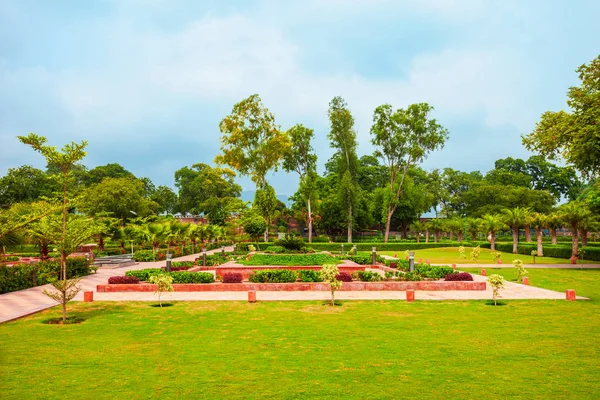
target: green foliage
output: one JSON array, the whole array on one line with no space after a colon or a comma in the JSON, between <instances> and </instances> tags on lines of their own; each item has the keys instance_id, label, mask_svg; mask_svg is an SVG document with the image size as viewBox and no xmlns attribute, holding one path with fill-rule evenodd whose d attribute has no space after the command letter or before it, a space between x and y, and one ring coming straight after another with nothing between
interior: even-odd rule
<instances>
[{"instance_id":1,"label":"green foliage","mask_svg":"<svg viewBox=\"0 0 600 400\"><path fill-rule=\"evenodd\" d=\"M357 274L358 278L360 281L369 282L374 282L381 281L384 279L379 273L372 271L358 271Z\"/></svg>"},{"instance_id":2,"label":"green foliage","mask_svg":"<svg viewBox=\"0 0 600 400\"><path fill-rule=\"evenodd\" d=\"M285 247L281 246L270 246L263 250L267 253L286 253L287 249Z\"/></svg>"},{"instance_id":3,"label":"green foliage","mask_svg":"<svg viewBox=\"0 0 600 400\"><path fill-rule=\"evenodd\" d=\"M249 281L253 283L289 283L294 282L298 279L298 275L296 271L290 270L260 270L252 272L249 277Z\"/></svg>"},{"instance_id":4,"label":"green foliage","mask_svg":"<svg viewBox=\"0 0 600 400\"><path fill-rule=\"evenodd\" d=\"M513 263L513 267L515 268L517 276L517 282L521 282L523 277L524 276L529 272L524 268L523 263L523 261L519 259L514 259L512 263Z\"/></svg>"},{"instance_id":5,"label":"green foliage","mask_svg":"<svg viewBox=\"0 0 600 400\"><path fill-rule=\"evenodd\" d=\"M416 264L414 271L415 275L423 278L436 279L443 279L447 275L455 271L449 266L433 266L425 264Z\"/></svg>"},{"instance_id":6,"label":"green foliage","mask_svg":"<svg viewBox=\"0 0 600 400\"><path fill-rule=\"evenodd\" d=\"M302 249L305 247L305 243L303 239L301 237L297 237L288 235L285 238L275 241L275 245L284 247L286 249L291 250L295 250L297 251Z\"/></svg>"},{"instance_id":7,"label":"green foliage","mask_svg":"<svg viewBox=\"0 0 600 400\"><path fill-rule=\"evenodd\" d=\"M125 276L131 276L136 277L141 281L149 281L150 277L155 275L164 274L167 272L163 269L159 268L149 268L147 269L126 271Z\"/></svg>"},{"instance_id":8,"label":"green foliage","mask_svg":"<svg viewBox=\"0 0 600 400\"><path fill-rule=\"evenodd\" d=\"M325 254L282 255L271 255L257 254L252 256L249 260L240 260L239 263L246 265L270 265L293 266L311 266L322 265L326 263L338 263L339 261L335 258Z\"/></svg>"},{"instance_id":9,"label":"green foliage","mask_svg":"<svg viewBox=\"0 0 600 400\"><path fill-rule=\"evenodd\" d=\"M331 305L335 307L335 291L342 287L342 281L338 280L339 270L336 264L328 263L329 264L324 264L322 269L321 274L323 281L330 284L331 300Z\"/></svg>"},{"instance_id":10,"label":"green foliage","mask_svg":"<svg viewBox=\"0 0 600 400\"><path fill-rule=\"evenodd\" d=\"M504 285L505 279L501 276L497 274L494 274L488 277L488 284L492 287L493 293L493 295L494 305L498 305L496 300L500 289L504 288Z\"/></svg>"},{"instance_id":11,"label":"green foliage","mask_svg":"<svg viewBox=\"0 0 600 400\"><path fill-rule=\"evenodd\" d=\"M173 277L165 274L154 275L150 276L149 281L152 283L157 285L157 289L156 293L158 294L159 302L160 307L162 307L162 303L161 298L162 292L167 291L173 291L173 287L172 285L173 281Z\"/></svg>"},{"instance_id":12,"label":"green foliage","mask_svg":"<svg viewBox=\"0 0 600 400\"><path fill-rule=\"evenodd\" d=\"M135 252L133 256L133 260L137 262L147 262L156 261L155 255L153 251L151 250L139 250Z\"/></svg>"},{"instance_id":13,"label":"green foliage","mask_svg":"<svg viewBox=\"0 0 600 400\"><path fill-rule=\"evenodd\" d=\"M67 303L71 301L79 292L82 289L76 285L81 281L81 278L75 278L71 279L56 280L51 282L51 285L54 287L55 291L44 290L43 294L49 297L54 300L62 306L62 321L64 325L66 322L66 307Z\"/></svg>"},{"instance_id":14,"label":"green foliage","mask_svg":"<svg viewBox=\"0 0 600 400\"><path fill-rule=\"evenodd\" d=\"M481 250L480 246L476 246L478 247L474 247L471 252L471 259L477 263L479 262L480 254L481 254Z\"/></svg>"},{"instance_id":15,"label":"green foliage","mask_svg":"<svg viewBox=\"0 0 600 400\"><path fill-rule=\"evenodd\" d=\"M300 281L305 282L322 282L323 280L322 276L320 271L310 270L298 270L298 275L300 279Z\"/></svg>"},{"instance_id":16,"label":"green foliage","mask_svg":"<svg viewBox=\"0 0 600 400\"><path fill-rule=\"evenodd\" d=\"M169 274L173 279L173 283L180 284L205 283L213 283L215 280L213 274L208 272L196 272L180 271L176 271Z\"/></svg>"}]
</instances>

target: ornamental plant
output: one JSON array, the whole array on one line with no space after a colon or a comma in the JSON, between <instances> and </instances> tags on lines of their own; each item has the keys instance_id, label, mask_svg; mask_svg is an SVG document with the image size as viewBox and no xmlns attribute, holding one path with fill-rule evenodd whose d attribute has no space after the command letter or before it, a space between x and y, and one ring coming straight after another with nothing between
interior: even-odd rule
<instances>
[{"instance_id":1,"label":"ornamental plant","mask_svg":"<svg viewBox=\"0 0 600 400\"><path fill-rule=\"evenodd\" d=\"M531 255L533 259L533 264L537 263L536 262L536 257L538 254L539 253L535 250L532 250L531 253Z\"/></svg>"},{"instance_id":2,"label":"ornamental plant","mask_svg":"<svg viewBox=\"0 0 600 400\"><path fill-rule=\"evenodd\" d=\"M497 274L493 274L488 278L488 282L492 288L493 292L493 298L495 307L497 305L497 301L496 300L498 295L499 289L503 289L505 280L503 277Z\"/></svg>"},{"instance_id":3,"label":"ornamental plant","mask_svg":"<svg viewBox=\"0 0 600 400\"><path fill-rule=\"evenodd\" d=\"M330 284L331 296L331 305L335 307L335 291L341 288L342 283L337 277L340 273L338 268L336 264L324 264L322 269L321 274L323 281Z\"/></svg>"},{"instance_id":4,"label":"ornamental plant","mask_svg":"<svg viewBox=\"0 0 600 400\"><path fill-rule=\"evenodd\" d=\"M465 247L463 246L459 246L458 250L459 252L459 258L462 260L466 259Z\"/></svg>"},{"instance_id":5,"label":"ornamental plant","mask_svg":"<svg viewBox=\"0 0 600 400\"><path fill-rule=\"evenodd\" d=\"M159 304L162 309L161 295L163 291L173 291L173 287L172 285L173 279L171 276L163 274L156 275L150 276L149 281L157 285L157 289L156 293L158 294Z\"/></svg>"},{"instance_id":6,"label":"ornamental plant","mask_svg":"<svg viewBox=\"0 0 600 400\"><path fill-rule=\"evenodd\" d=\"M498 264L501 262L502 253L499 251L492 251L491 253L492 257L497 265Z\"/></svg>"},{"instance_id":7,"label":"ornamental plant","mask_svg":"<svg viewBox=\"0 0 600 400\"><path fill-rule=\"evenodd\" d=\"M513 259L513 265L516 270L517 276L517 281L520 282L522 281L522 277L529 272L525 269L523 265L523 261L519 259L515 259L514 261Z\"/></svg>"},{"instance_id":8,"label":"ornamental plant","mask_svg":"<svg viewBox=\"0 0 600 400\"><path fill-rule=\"evenodd\" d=\"M476 246L478 247L473 248L471 254L471 259L474 261L479 265L479 259L481 251L481 250L480 246Z\"/></svg>"}]
</instances>

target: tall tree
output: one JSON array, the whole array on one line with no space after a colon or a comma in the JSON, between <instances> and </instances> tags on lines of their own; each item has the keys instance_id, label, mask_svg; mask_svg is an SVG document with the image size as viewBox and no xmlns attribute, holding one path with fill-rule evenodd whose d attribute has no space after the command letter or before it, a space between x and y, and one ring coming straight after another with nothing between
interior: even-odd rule
<instances>
[{"instance_id":1,"label":"tall tree","mask_svg":"<svg viewBox=\"0 0 600 400\"><path fill-rule=\"evenodd\" d=\"M549 218L546 214L536 213L532 215L530 221L531 225L536 231L537 252L537 256L543 256L543 238L542 236L544 228L545 230L548 226Z\"/></svg>"},{"instance_id":2,"label":"tall tree","mask_svg":"<svg viewBox=\"0 0 600 400\"><path fill-rule=\"evenodd\" d=\"M528 150L535 151L548 158L555 159L561 157L569 164L573 166L585 176L592 179L600 176L600 123L600 70L600 55L588 64L581 65L577 70L581 82L580 86L571 87L567 94L567 103L572 111L545 112L533 131L523 137L523 142Z\"/></svg>"},{"instance_id":3,"label":"tall tree","mask_svg":"<svg viewBox=\"0 0 600 400\"><path fill-rule=\"evenodd\" d=\"M264 232L264 241L268 243L268 231L272 224L277 210L278 201L273 187L267 184L264 187L256 191L253 205L253 209L257 210L267 223L267 227Z\"/></svg>"},{"instance_id":4,"label":"tall tree","mask_svg":"<svg viewBox=\"0 0 600 400\"><path fill-rule=\"evenodd\" d=\"M339 155L338 176L340 180L338 192L340 200L346 211L347 237L348 244L352 242L352 233L354 221L353 208L357 200L356 169L358 159L356 151L357 144L356 139L356 133L354 130L354 119L344 99L338 96L329 103L328 115L330 122L330 131L328 135L331 146L336 149Z\"/></svg>"},{"instance_id":5,"label":"tall tree","mask_svg":"<svg viewBox=\"0 0 600 400\"><path fill-rule=\"evenodd\" d=\"M570 227L572 236L572 257L577 257L579 252L578 245L578 235L581 224L590 216L590 212L584 203L574 201L563 205L559 209L559 211L562 221Z\"/></svg>"},{"instance_id":6,"label":"tall tree","mask_svg":"<svg viewBox=\"0 0 600 400\"><path fill-rule=\"evenodd\" d=\"M305 199L307 208L306 218L306 222L308 229L308 242L312 243L313 220L312 205L315 189L316 165L317 157L311 144L311 141L314 135L312 129L307 128L300 124L298 124L289 129L287 132L291 145L285 155L283 167L288 172L293 171L298 172L300 179L300 189L302 194Z\"/></svg>"},{"instance_id":7,"label":"tall tree","mask_svg":"<svg viewBox=\"0 0 600 400\"><path fill-rule=\"evenodd\" d=\"M396 208L401 194L404 182L408 169L425 159L430 152L442 147L448 135L448 131L444 128L434 119L429 117L433 107L425 103L411 104L406 110L400 109L394 112L391 105L387 104L377 107L374 113L374 122L371 131L373 144L377 149L376 153L390 170L388 192L387 217L384 240L388 241L391 219Z\"/></svg>"},{"instance_id":8,"label":"tall tree","mask_svg":"<svg viewBox=\"0 0 600 400\"><path fill-rule=\"evenodd\" d=\"M0 178L0 208L8 209L16 203L39 201L42 196L50 197L56 185L44 171L28 165L25 165L18 168L9 168L5 176Z\"/></svg>"},{"instance_id":9,"label":"tall tree","mask_svg":"<svg viewBox=\"0 0 600 400\"><path fill-rule=\"evenodd\" d=\"M490 240L491 245L490 247L492 251L495 251L495 243L496 233L504 228L505 224L502 218L499 215L487 214L482 217L481 222L481 227L484 232L488 233Z\"/></svg>"},{"instance_id":10,"label":"tall tree","mask_svg":"<svg viewBox=\"0 0 600 400\"><path fill-rule=\"evenodd\" d=\"M513 239L513 254L518 254L518 242L519 228L525 225L529 219L531 213L530 209L526 208L518 207L514 207L516 208L502 210L503 217L505 224L511 228Z\"/></svg>"}]
</instances>

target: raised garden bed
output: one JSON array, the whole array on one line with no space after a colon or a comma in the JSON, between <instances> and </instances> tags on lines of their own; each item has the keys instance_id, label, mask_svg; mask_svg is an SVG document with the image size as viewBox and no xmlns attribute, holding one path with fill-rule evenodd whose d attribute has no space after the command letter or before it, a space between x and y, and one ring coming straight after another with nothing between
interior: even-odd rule
<instances>
[{"instance_id":1,"label":"raised garden bed","mask_svg":"<svg viewBox=\"0 0 600 400\"><path fill-rule=\"evenodd\" d=\"M276 266L272 265L264 266L242 266L238 265L234 266L228 266L209 267L205 267L202 269L210 270L214 270L217 276L222 278L224 274L231 273L241 273L244 280L248 280L249 276L253 271L264 270L311 270L320 271L323 266ZM365 265L338 265L339 272L345 272L349 274L355 273L359 271L364 271L366 267Z\"/></svg>"},{"instance_id":2,"label":"raised garden bed","mask_svg":"<svg viewBox=\"0 0 600 400\"><path fill-rule=\"evenodd\" d=\"M408 282L387 281L383 282L345 282L339 290L344 291L404 291L410 289L414 290L429 291L472 290L486 290L486 282L460 281L414 281ZM177 284L173 284L174 292L202 292L225 291L248 291L252 290L261 291L330 291L329 284L323 283L244 283ZM158 285L142 283L144 284L113 284L97 285L97 292L155 292Z\"/></svg>"}]
</instances>

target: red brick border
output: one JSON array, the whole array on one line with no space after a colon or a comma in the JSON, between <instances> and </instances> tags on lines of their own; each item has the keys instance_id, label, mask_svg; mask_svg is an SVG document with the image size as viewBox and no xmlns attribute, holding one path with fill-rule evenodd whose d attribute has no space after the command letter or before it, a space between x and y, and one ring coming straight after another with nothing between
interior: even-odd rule
<instances>
[{"instance_id":1,"label":"red brick border","mask_svg":"<svg viewBox=\"0 0 600 400\"><path fill-rule=\"evenodd\" d=\"M344 282L340 291L404 291L409 290L432 291L469 290L486 290L486 282L462 281L420 281L402 282L391 281L387 282ZM299 283L235 283L187 284L173 284L174 292L202 292L227 291L330 291L329 285L325 283ZM97 292L156 292L156 285L143 283L141 284L115 284L97 285Z\"/></svg>"}]
</instances>

